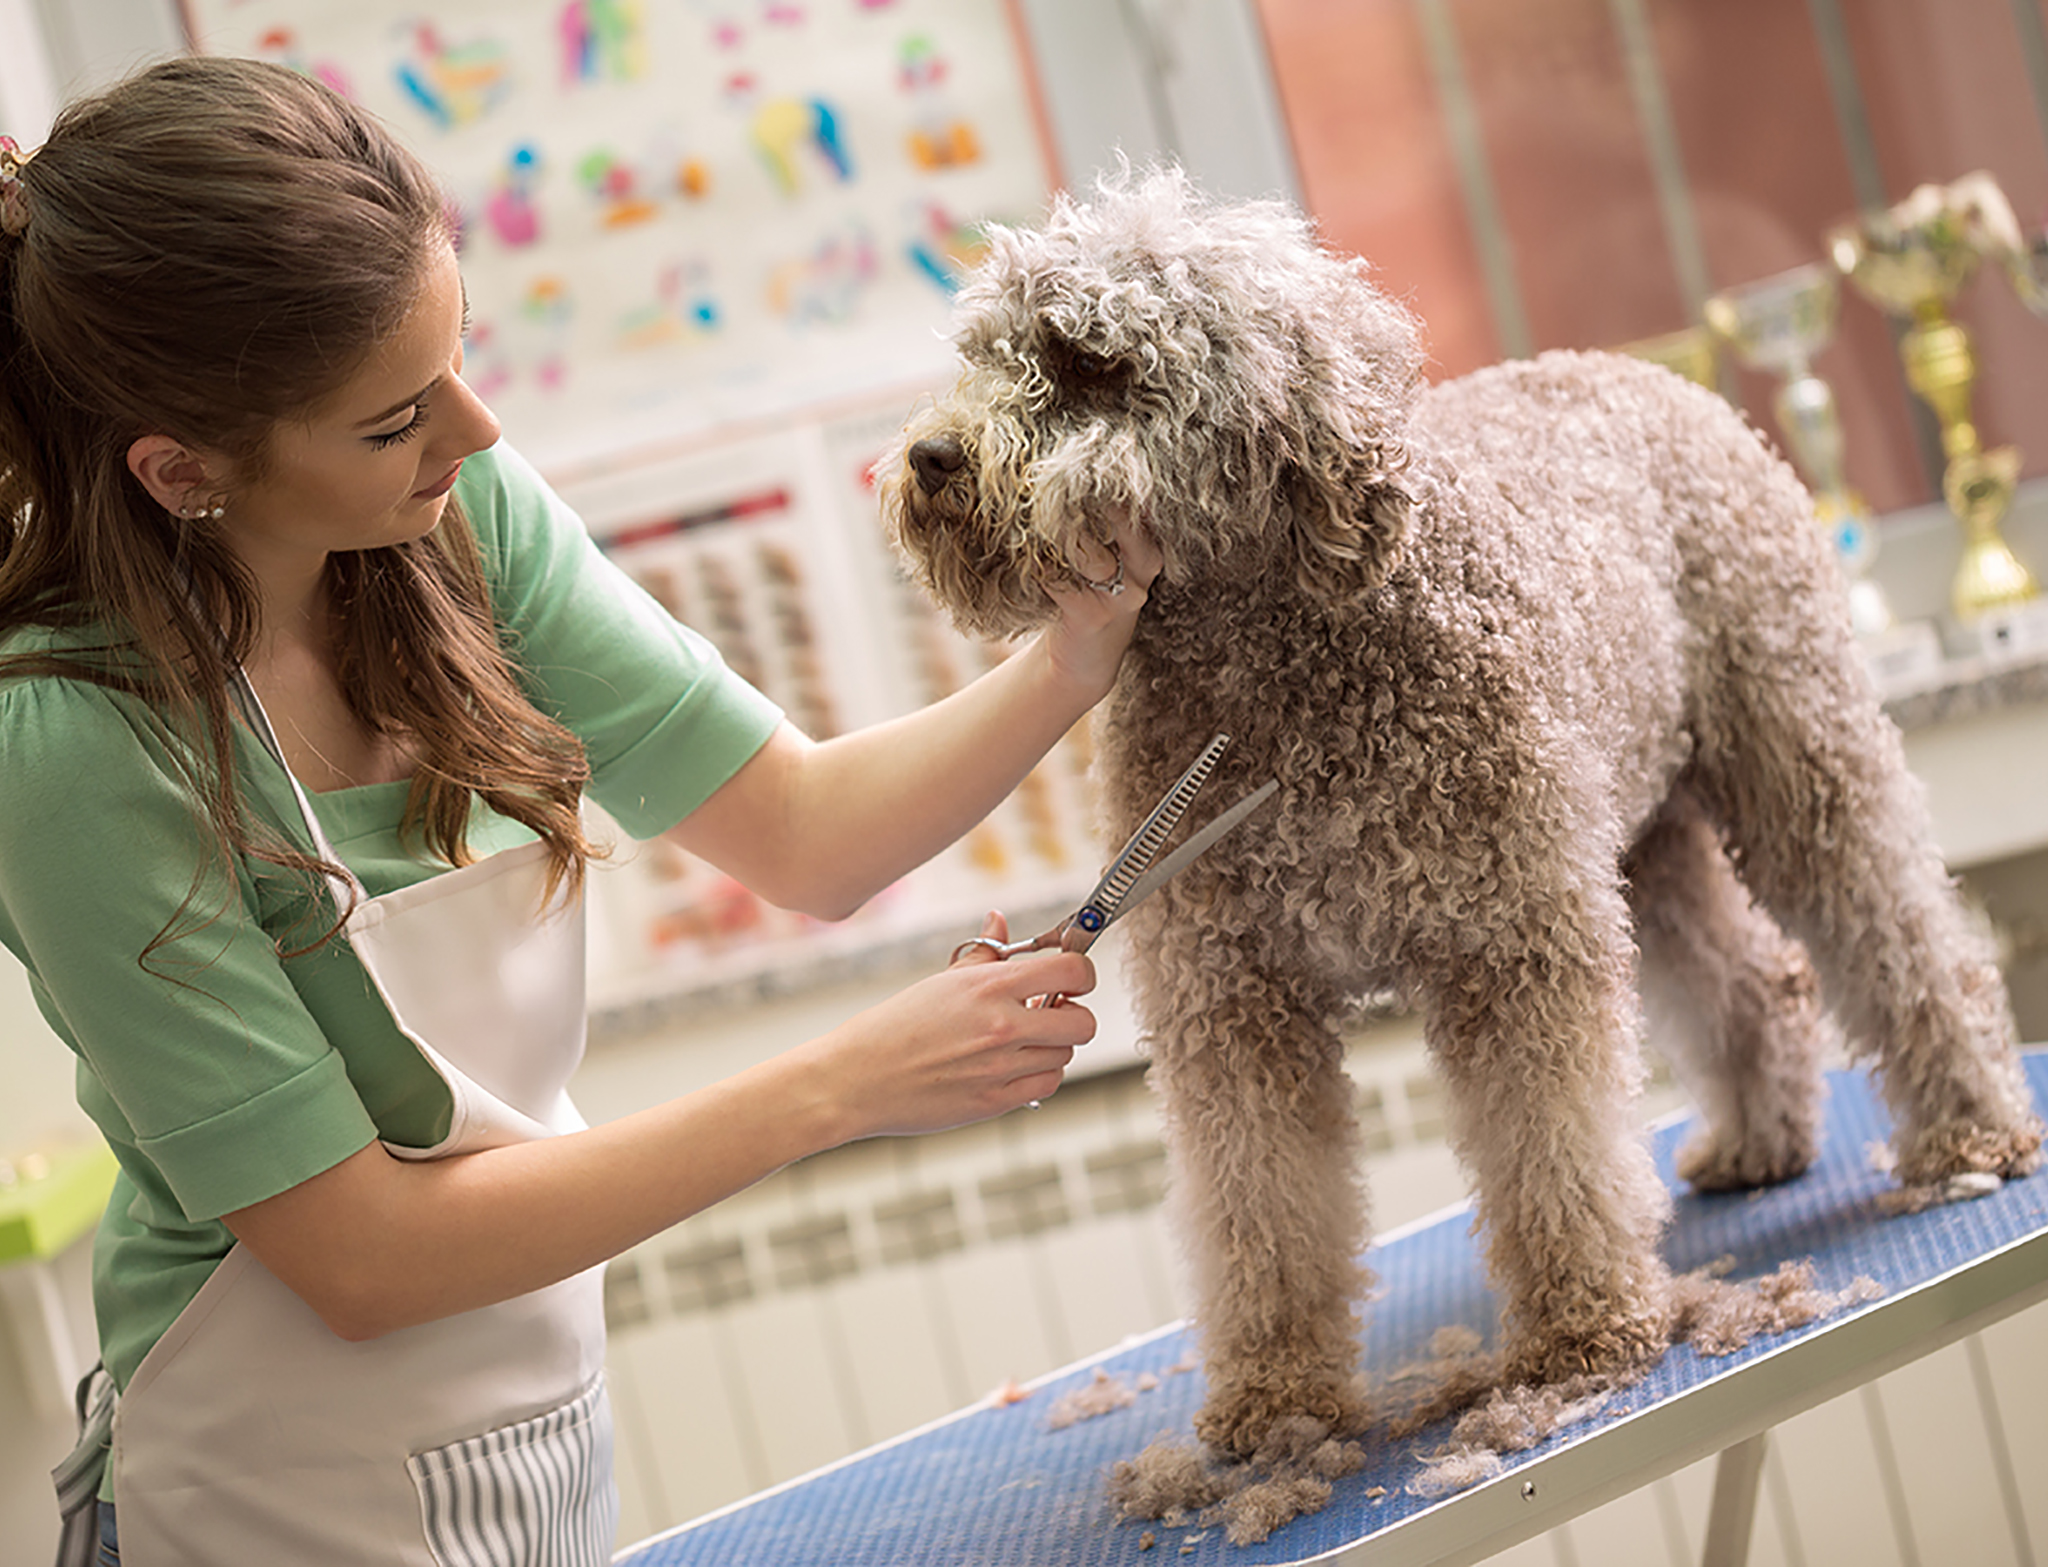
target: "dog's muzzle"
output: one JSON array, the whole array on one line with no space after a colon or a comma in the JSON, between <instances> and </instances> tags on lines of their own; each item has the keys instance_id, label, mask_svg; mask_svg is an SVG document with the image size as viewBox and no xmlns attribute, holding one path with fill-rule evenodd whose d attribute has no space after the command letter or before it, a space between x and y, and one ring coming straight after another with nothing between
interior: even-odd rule
<instances>
[{"instance_id":1,"label":"dog's muzzle","mask_svg":"<svg viewBox=\"0 0 2048 1567\"><path fill-rule=\"evenodd\" d=\"M920 439L911 445L907 455L921 490L927 495L935 495L957 473L966 465L967 455L962 443L950 434Z\"/></svg>"}]
</instances>

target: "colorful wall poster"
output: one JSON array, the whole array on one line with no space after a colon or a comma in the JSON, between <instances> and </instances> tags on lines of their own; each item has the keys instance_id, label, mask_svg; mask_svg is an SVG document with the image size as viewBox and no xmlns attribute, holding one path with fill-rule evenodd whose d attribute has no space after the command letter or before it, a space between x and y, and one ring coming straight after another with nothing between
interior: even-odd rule
<instances>
[{"instance_id":1,"label":"colorful wall poster","mask_svg":"<svg viewBox=\"0 0 2048 1567\"><path fill-rule=\"evenodd\" d=\"M631 460L632 451L903 385L938 384L947 376L949 298L987 220L1031 222L1053 180L1010 0L323 0L183 0L195 48L278 61L323 80L380 116L441 173L460 209L464 271L472 309L468 373L521 447L552 471Z\"/></svg>"}]
</instances>

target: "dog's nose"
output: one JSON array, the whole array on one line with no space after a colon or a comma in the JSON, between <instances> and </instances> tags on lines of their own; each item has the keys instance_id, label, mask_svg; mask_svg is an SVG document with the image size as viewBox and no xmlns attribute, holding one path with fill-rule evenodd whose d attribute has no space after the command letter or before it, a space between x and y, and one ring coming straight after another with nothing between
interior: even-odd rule
<instances>
[{"instance_id":1,"label":"dog's nose","mask_svg":"<svg viewBox=\"0 0 2048 1567\"><path fill-rule=\"evenodd\" d=\"M950 478L966 464L966 454L960 440L950 435L919 439L909 448L908 457L922 490L928 495L936 494Z\"/></svg>"}]
</instances>

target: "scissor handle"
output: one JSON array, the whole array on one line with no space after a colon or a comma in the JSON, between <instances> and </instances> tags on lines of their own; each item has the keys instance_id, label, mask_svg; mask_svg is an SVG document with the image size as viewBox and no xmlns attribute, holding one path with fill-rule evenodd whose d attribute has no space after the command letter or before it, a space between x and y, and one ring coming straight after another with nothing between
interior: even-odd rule
<instances>
[{"instance_id":1,"label":"scissor handle","mask_svg":"<svg viewBox=\"0 0 2048 1567\"><path fill-rule=\"evenodd\" d=\"M970 948L982 947L991 952L999 961L1038 950L1057 949L1073 952L1086 952L1094 939L1093 934L1083 930L1076 919L1070 919L1035 937L1015 942L1003 942L987 935L978 935L960 943L952 952L949 963L956 963ZM1061 1006L1068 1000L1064 994L1053 993L1031 998L1026 1006Z\"/></svg>"},{"instance_id":2,"label":"scissor handle","mask_svg":"<svg viewBox=\"0 0 2048 1567\"><path fill-rule=\"evenodd\" d=\"M961 957L972 948L981 947L992 953L996 959L1001 960L1061 944L1061 938L1065 929L1064 925L1034 937L1019 941L1005 942L986 935L978 935L965 940L953 949L949 959L949 964L958 962Z\"/></svg>"}]
</instances>

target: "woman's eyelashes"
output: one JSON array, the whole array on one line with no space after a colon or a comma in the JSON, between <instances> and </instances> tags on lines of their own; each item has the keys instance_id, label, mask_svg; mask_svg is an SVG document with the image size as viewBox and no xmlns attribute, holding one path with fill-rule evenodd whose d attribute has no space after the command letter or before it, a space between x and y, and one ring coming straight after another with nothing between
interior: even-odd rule
<instances>
[{"instance_id":1,"label":"woman's eyelashes","mask_svg":"<svg viewBox=\"0 0 2048 1567\"><path fill-rule=\"evenodd\" d=\"M403 426L393 431L376 434L368 437L369 443L379 451L417 436L427 420L427 406L423 401L414 407L410 421Z\"/></svg>"}]
</instances>

